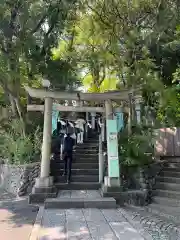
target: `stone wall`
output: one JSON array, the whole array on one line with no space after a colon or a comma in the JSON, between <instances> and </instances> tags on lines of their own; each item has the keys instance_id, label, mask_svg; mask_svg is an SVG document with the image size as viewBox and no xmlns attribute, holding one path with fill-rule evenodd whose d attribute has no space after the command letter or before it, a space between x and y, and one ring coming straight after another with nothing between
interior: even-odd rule
<instances>
[{"instance_id":1,"label":"stone wall","mask_svg":"<svg viewBox=\"0 0 180 240\"><path fill-rule=\"evenodd\" d=\"M124 194L124 200L126 203L130 203L134 205L146 205L152 202L152 196L153 188L156 182L156 178L162 169L164 164L164 161L157 161L149 165L141 167L142 168L135 167L131 167L123 168L122 171L121 176L123 188L125 193ZM130 194L127 195L128 191Z\"/></svg>"},{"instance_id":2,"label":"stone wall","mask_svg":"<svg viewBox=\"0 0 180 240\"><path fill-rule=\"evenodd\" d=\"M40 171L40 163L31 163L33 164L29 164L18 166L14 165L0 164L0 186L7 191L14 194L19 196L23 196L31 192L33 186L35 182L35 177L36 179L39 175Z\"/></svg>"}]
</instances>

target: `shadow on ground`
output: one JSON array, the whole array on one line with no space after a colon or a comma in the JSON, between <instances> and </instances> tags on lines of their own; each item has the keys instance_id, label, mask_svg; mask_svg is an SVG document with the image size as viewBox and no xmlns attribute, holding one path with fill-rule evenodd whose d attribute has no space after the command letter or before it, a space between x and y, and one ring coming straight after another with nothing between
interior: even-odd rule
<instances>
[{"instance_id":1,"label":"shadow on ground","mask_svg":"<svg viewBox=\"0 0 180 240\"><path fill-rule=\"evenodd\" d=\"M38 207L29 205L28 202L27 198L22 199L18 199L12 194L10 194L4 191L0 191L0 226L2 223L2 225L6 224L9 225L10 228L14 228L13 227L17 228L21 227L25 225L30 225L34 224L38 210Z\"/></svg>"}]
</instances>

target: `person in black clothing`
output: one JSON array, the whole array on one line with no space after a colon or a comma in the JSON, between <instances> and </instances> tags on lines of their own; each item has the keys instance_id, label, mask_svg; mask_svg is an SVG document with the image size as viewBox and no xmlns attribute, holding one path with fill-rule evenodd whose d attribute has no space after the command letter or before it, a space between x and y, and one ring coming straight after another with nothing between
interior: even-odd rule
<instances>
[{"instance_id":1,"label":"person in black clothing","mask_svg":"<svg viewBox=\"0 0 180 240\"><path fill-rule=\"evenodd\" d=\"M69 183L71 179L71 172L72 162L73 154L74 140L75 139L71 138L70 133L67 133L67 135L64 140L64 148L63 152L64 158L63 156L64 164L64 173L63 175L67 177L67 183Z\"/></svg>"}]
</instances>

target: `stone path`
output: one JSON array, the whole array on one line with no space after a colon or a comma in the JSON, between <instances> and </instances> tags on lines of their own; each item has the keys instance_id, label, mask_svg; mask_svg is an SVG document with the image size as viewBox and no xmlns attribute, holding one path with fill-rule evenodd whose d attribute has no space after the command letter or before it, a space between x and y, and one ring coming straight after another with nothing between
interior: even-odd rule
<instances>
[{"instance_id":1,"label":"stone path","mask_svg":"<svg viewBox=\"0 0 180 240\"><path fill-rule=\"evenodd\" d=\"M69 209L65 210L51 209L46 209L43 214L42 226L39 233L39 239L42 240L93 240L130 240L144 240L145 238L141 236L141 234L124 218L122 214L118 213L116 209L108 209L104 210L96 209Z\"/></svg>"},{"instance_id":2,"label":"stone path","mask_svg":"<svg viewBox=\"0 0 180 240\"><path fill-rule=\"evenodd\" d=\"M10 240L14 239L23 240L28 240L30 236L32 229L34 223L37 215L38 209L37 207L29 206L28 203L27 199L18 199L12 194L8 193L0 188L0 239L5 240Z\"/></svg>"},{"instance_id":3,"label":"stone path","mask_svg":"<svg viewBox=\"0 0 180 240\"><path fill-rule=\"evenodd\" d=\"M56 209L45 209L41 206L40 208L36 224L32 227L36 218L38 209L37 207L28 205L27 199L18 199L12 194L10 194L0 189L0 227L1 239L6 240L11 240L15 238L19 240L92 240L90 239L99 240L112 240L116 239L125 240L178 240L176 233L171 230L170 226L165 225L162 220L157 218L156 223L154 217L152 217L150 213L145 215L135 211L130 212L127 208L109 209L62 209L64 210ZM88 197L86 198L96 197L100 197L99 191L61 191L57 197L65 198L69 197L77 198ZM33 237L39 235L39 239Z\"/></svg>"},{"instance_id":4,"label":"stone path","mask_svg":"<svg viewBox=\"0 0 180 240\"><path fill-rule=\"evenodd\" d=\"M119 209L118 209L135 228L136 228L136 224L139 226L152 237L153 240L180 240L180 230L179 228L174 226L173 222L167 222L167 219L166 219L161 216L160 216L147 212L145 207L133 207L127 206L127 207Z\"/></svg>"},{"instance_id":5,"label":"stone path","mask_svg":"<svg viewBox=\"0 0 180 240\"><path fill-rule=\"evenodd\" d=\"M142 233L142 229L135 229L123 215L121 212L116 209L45 209L41 207L36 221L35 228L33 232L30 240L36 240L34 239L43 240L119 240L151 240L152 238L145 237ZM61 191L58 195L58 197L63 198L81 198L85 197L90 198L94 198L101 197L99 191L94 191L90 190L84 191L72 191ZM149 234L145 233L146 236Z\"/></svg>"}]
</instances>

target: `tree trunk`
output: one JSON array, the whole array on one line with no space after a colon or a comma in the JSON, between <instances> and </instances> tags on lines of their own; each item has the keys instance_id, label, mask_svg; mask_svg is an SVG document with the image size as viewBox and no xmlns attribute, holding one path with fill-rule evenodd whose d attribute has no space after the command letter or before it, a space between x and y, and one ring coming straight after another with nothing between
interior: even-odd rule
<instances>
[{"instance_id":1,"label":"tree trunk","mask_svg":"<svg viewBox=\"0 0 180 240\"><path fill-rule=\"evenodd\" d=\"M13 116L17 116L16 105L13 97L10 93L9 95L9 99L10 103Z\"/></svg>"}]
</instances>

